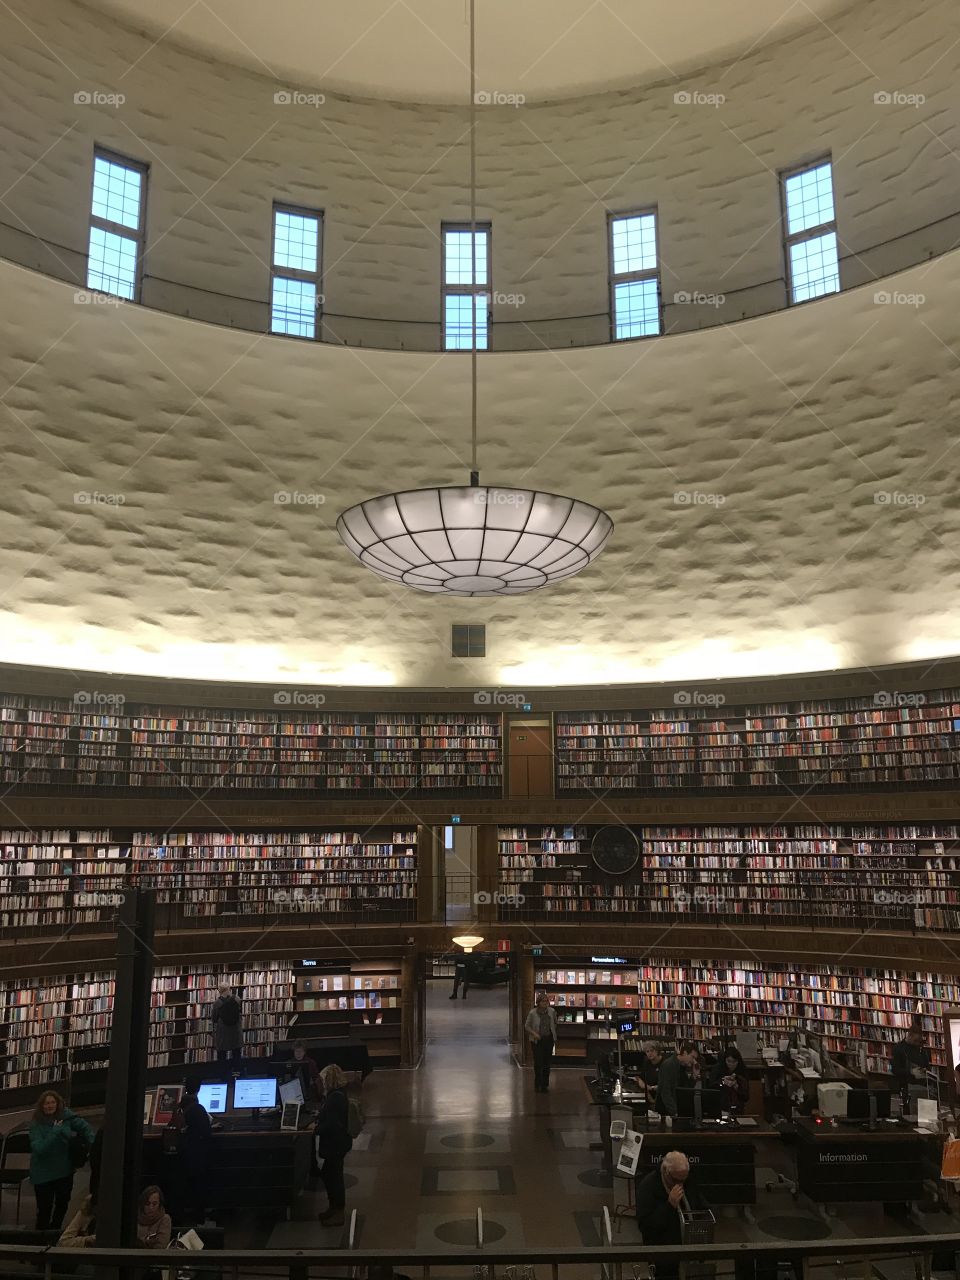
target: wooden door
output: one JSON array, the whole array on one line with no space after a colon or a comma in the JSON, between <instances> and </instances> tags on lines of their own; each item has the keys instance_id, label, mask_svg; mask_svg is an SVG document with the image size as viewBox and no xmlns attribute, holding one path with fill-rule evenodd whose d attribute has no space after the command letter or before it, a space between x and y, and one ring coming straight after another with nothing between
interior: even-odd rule
<instances>
[{"instance_id":1,"label":"wooden door","mask_svg":"<svg viewBox=\"0 0 960 1280\"><path fill-rule=\"evenodd\" d=\"M550 725L511 724L509 731L509 753L508 794L509 798L548 797L553 795L553 758Z\"/></svg>"}]
</instances>

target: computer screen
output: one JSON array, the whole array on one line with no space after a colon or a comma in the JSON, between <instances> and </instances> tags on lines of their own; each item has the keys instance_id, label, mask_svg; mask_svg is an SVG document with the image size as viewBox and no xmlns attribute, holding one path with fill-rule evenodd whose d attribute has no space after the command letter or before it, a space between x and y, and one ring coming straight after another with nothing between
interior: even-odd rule
<instances>
[{"instance_id":1,"label":"computer screen","mask_svg":"<svg viewBox=\"0 0 960 1280\"><path fill-rule=\"evenodd\" d=\"M258 1077L254 1078L237 1078L234 1088L234 1109L261 1109L272 1108L277 1105L277 1081L275 1077Z\"/></svg>"},{"instance_id":2,"label":"computer screen","mask_svg":"<svg viewBox=\"0 0 960 1280\"><path fill-rule=\"evenodd\" d=\"M870 1098L875 1099L876 1115L878 1119L887 1119L890 1115L891 1093L887 1090L851 1089L847 1095L847 1109L846 1113L848 1120L870 1120Z\"/></svg>"},{"instance_id":3,"label":"computer screen","mask_svg":"<svg viewBox=\"0 0 960 1280\"><path fill-rule=\"evenodd\" d=\"M300 1079L296 1077L281 1084L279 1090L281 1100L283 1104L294 1103L304 1104L304 1098Z\"/></svg>"},{"instance_id":4,"label":"computer screen","mask_svg":"<svg viewBox=\"0 0 960 1280\"><path fill-rule=\"evenodd\" d=\"M228 1083L208 1082L202 1084L198 1090L198 1099L200 1103L210 1115L221 1115L226 1113L227 1105Z\"/></svg>"},{"instance_id":5,"label":"computer screen","mask_svg":"<svg viewBox=\"0 0 960 1280\"><path fill-rule=\"evenodd\" d=\"M694 1119L696 1115L696 1098L699 1094L701 1114L703 1119L717 1119L721 1118L723 1107L723 1093L721 1089L702 1088L698 1090L693 1088L680 1088L676 1090L678 1112L678 1116L687 1119Z\"/></svg>"}]
</instances>

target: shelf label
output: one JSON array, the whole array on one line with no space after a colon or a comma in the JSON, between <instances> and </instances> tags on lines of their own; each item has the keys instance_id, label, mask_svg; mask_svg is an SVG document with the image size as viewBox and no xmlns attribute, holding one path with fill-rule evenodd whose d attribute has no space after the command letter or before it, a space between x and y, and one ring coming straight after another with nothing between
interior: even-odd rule
<instances>
[{"instance_id":1,"label":"shelf label","mask_svg":"<svg viewBox=\"0 0 960 1280\"><path fill-rule=\"evenodd\" d=\"M591 956L591 963L600 964L625 964L629 962L625 958L609 956Z\"/></svg>"}]
</instances>

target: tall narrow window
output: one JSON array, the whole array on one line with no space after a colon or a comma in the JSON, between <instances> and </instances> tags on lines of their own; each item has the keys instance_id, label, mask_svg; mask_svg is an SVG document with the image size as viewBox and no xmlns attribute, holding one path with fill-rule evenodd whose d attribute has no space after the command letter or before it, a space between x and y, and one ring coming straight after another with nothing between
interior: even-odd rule
<instances>
[{"instance_id":1,"label":"tall narrow window","mask_svg":"<svg viewBox=\"0 0 960 1280\"><path fill-rule=\"evenodd\" d=\"M141 164L98 151L94 159L87 279L88 288L130 300L135 300L139 297L144 231L146 169Z\"/></svg>"},{"instance_id":2,"label":"tall narrow window","mask_svg":"<svg viewBox=\"0 0 960 1280\"><path fill-rule=\"evenodd\" d=\"M473 235L469 226L447 224L442 229L443 259L443 346L445 350L470 350L476 333L476 350L485 350L489 348L490 249L491 227L479 225Z\"/></svg>"},{"instance_id":3,"label":"tall narrow window","mask_svg":"<svg viewBox=\"0 0 960 1280\"><path fill-rule=\"evenodd\" d=\"M790 303L798 303L839 291L840 283L831 161L821 161L785 173L781 176L785 234L785 252Z\"/></svg>"},{"instance_id":4,"label":"tall narrow window","mask_svg":"<svg viewBox=\"0 0 960 1280\"><path fill-rule=\"evenodd\" d=\"M651 210L610 217L611 302L614 340L656 335L661 332L660 287L657 242L656 210Z\"/></svg>"},{"instance_id":5,"label":"tall narrow window","mask_svg":"<svg viewBox=\"0 0 960 1280\"><path fill-rule=\"evenodd\" d=\"M323 299L320 290L320 245L322 216L321 212L274 205L273 243L271 277L271 332L315 340L318 333L318 316Z\"/></svg>"}]
</instances>

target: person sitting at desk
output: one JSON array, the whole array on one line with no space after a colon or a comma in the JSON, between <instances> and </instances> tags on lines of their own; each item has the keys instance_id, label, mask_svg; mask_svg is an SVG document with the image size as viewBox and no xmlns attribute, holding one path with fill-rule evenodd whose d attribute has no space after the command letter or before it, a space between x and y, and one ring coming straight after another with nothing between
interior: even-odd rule
<instances>
[{"instance_id":1,"label":"person sitting at desk","mask_svg":"<svg viewBox=\"0 0 960 1280\"><path fill-rule=\"evenodd\" d=\"M681 1151L670 1151L664 1155L658 1168L654 1168L636 1183L636 1219L644 1245L678 1245L682 1243L679 1210L685 1197L691 1208L701 1207L695 1188L689 1184L690 1166L688 1158ZM678 1265L658 1262L656 1266L657 1280L675 1280L679 1273Z\"/></svg>"},{"instance_id":2,"label":"person sitting at desk","mask_svg":"<svg viewBox=\"0 0 960 1280\"><path fill-rule=\"evenodd\" d=\"M708 1080L709 1087L720 1089L723 1095L723 1109L730 1111L742 1111L746 1106L749 1099L749 1080L743 1059L735 1048L728 1047L720 1061L712 1068Z\"/></svg>"},{"instance_id":3,"label":"person sitting at desk","mask_svg":"<svg viewBox=\"0 0 960 1280\"><path fill-rule=\"evenodd\" d=\"M921 1085L925 1083L925 1073L930 1067L930 1055L923 1043L923 1034L921 1028L914 1026L908 1033L905 1039L894 1047L892 1055L892 1069L897 1088L904 1094L911 1084Z\"/></svg>"},{"instance_id":4,"label":"person sitting at desk","mask_svg":"<svg viewBox=\"0 0 960 1280\"><path fill-rule=\"evenodd\" d=\"M678 1113L677 1090L681 1088L692 1088L699 1077L699 1072L696 1068L697 1050L692 1041L684 1040L678 1044L676 1052L665 1059L660 1068L657 1089L656 1110L665 1116L676 1117Z\"/></svg>"}]
</instances>

